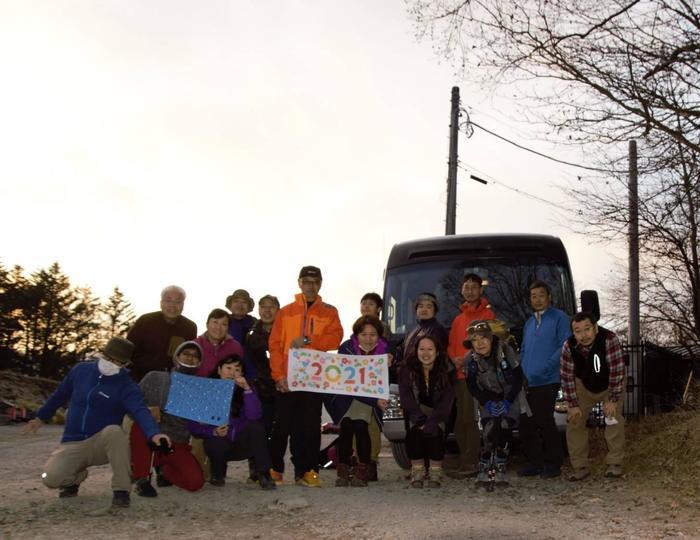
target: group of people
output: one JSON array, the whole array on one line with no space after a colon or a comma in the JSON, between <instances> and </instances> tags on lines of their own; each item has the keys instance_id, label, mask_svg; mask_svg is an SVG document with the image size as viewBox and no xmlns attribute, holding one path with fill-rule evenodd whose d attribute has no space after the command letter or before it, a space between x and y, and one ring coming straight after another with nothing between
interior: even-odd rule
<instances>
[{"instance_id":1,"label":"group of people","mask_svg":"<svg viewBox=\"0 0 700 540\"><path fill-rule=\"evenodd\" d=\"M455 433L461 456L450 476L486 481L487 468L496 460L497 482L504 482L510 432L518 421L529 464L518 474L548 478L560 476L563 452L552 414L559 384L569 405L567 437L573 470L572 479L584 479L589 473L585 420L591 408L600 400L605 401L608 476L621 476L624 447L624 432L620 399L624 366L619 342L613 333L598 326L591 314L578 313L569 324L568 316L551 305L551 292L545 282L535 281L529 289L534 315L526 322L520 356L500 331L503 327L483 294L483 281L477 274L466 274L461 290L464 302L448 333L437 320L438 302L432 293L421 293L415 303L417 326L398 342L379 318L383 301L376 292L363 295L350 338L342 344L343 330L336 308L324 302L319 294L323 278L319 267L303 266L298 277L299 294L283 308L276 297L268 294L258 300L258 319L251 315L256 303L243 288L226 298L226 309L213 309L207 318L205 331L198 337L196 324L182 315L186 292L176 285L163 289L159 311L140 316L125 338L113 337L102 350L74 367L24 430L31 433L51 420L58 408L68 404L63 439L44 466L43 482L64 497L76 496L90 466L109 463L112 469L113 507L129 506L132 486L143 497L158 496L150 475L155 470L157 487L175 486L195 492L207 481L213 486L224 486L228 461L248 460L249 481L269 490L284 482L285 456L289 444L295 484L320 488L319 463L321 413L324 404L340 433L336 443L336 486L365 486L376 478L385 400L290 390L287 381L287 358L291 347L360 355L388 354L392 376L398 380L401 404L410 422L405 444L412 464L410 486L441 486L447 423L456 402ZM165 411L174 373L231 380L234 388L228 420L217 425L202 424L175 416ZM483 430L477 425L476 406Z\"/></svg>"}]
</instances>

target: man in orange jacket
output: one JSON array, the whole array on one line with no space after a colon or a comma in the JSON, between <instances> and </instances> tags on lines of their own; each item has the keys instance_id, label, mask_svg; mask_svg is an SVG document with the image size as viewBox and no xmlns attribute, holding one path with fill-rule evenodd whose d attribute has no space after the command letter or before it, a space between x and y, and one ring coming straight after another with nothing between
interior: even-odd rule
<instances>
[{"instance_id":1,"label":"man in orange jacket","mask_svg":"<svg viewBox=\"0 0 700 540\"><path fill-rule=\"evenodd\" d=\"M272 376L276 383L275 418L271 439L272 477L278 483L282 483L287 442L289 438L296 483L308 487L321 487L318 472L318 460L321 438L320 430L322 402L322 394L303 391L290 392L287 382L288 353L290 348L305 348L323 351L337 350L343 336L343 330L336 308L323 302L318 293L323 282L320 268L305 265L300 271L298 283L302 293L295 295L295 301L283 307L279 312L271 330L269 341L270 363Z\"/></svg>"},{"instance_id":2,"label":"man in orange jacket","mask_svg":"<svg viewBox=\"0 0 700 540\"><path fill-rule=\"evenodd\" d=\"M464 345L468 328L473 321L496 319L495 313L489 308L487 299L482 296L483 291L482 278L475 274L471 273L464 276L461 292L465 301L460 308L461 313L454 318L449 335L448 356L454 364L456 369L455 392L457 413L454 430L460 453L460 461L457 469L449 475L456 478L464 478L475 476L478 472L478 464L480 444L480 436L478 427L475 417L474 401L467 388L465 372L462 368L466 357L469 351Z\"/></svg>"}]
</instances>

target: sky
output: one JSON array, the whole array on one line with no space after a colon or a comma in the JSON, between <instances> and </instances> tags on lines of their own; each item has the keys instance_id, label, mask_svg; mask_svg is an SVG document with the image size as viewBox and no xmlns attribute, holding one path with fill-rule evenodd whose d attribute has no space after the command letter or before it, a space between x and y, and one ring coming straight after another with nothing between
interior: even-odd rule
<instances>
[{"instance_id":1,"label":"sky","mask_svg":"<svg viewBox=\"0 0 700 540\"><path fill-rule=\"evenodd\" d=\"M75 285L87 285L104 298L118 285L139 314L158 309L160 289L174 282L187 290L185 312L202 330L209 310L221 306L234 289L246 288L254 298L273 293L285 305L298 290L296 281L300 266L311 264L323 269L322 298L338 308L347 334L359 311L359 299L366 291L381 291L386 258L395 242L444 234L451 87L460 86L462 104L477 122L520 143L564 159L586 160L584 149L566 149L543 143L533 128L518 120L517 103L494 97L460 79L449 64L435 57L430 42L418 42L403 1L341 0L268 1L95 0L0 1L0 214L6 227L0 241L0 262L33 271L58 261ZM460 163L470 171L459 170L457 233L522 232L558 235L567 247L577 289L602 288L614 272L620 246L600 245L571 232L556 206L566 201L566 186L575 181L577 170L528 154L477 130L471 138L459 136ZM545 204L504 187L515 187L555 204ZM470 173L495 181L485 186L467 179Z\"/></svg>"}]
</instances>

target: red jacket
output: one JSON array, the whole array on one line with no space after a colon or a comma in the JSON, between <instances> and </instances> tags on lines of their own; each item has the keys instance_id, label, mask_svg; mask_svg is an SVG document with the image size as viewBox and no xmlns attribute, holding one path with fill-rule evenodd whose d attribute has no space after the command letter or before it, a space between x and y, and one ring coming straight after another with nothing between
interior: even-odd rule
<instances>
[{"instance_id":1,"label":"red jacket","mask_svg":"<svg viewBox=\"0 0 700 540\"><path fill-rule=\"evenodd\" d=\"M206 332L195 339L196 342L201 346L203 356L201 363L196 373L197 376L208 377L216 368L219 361L223 358L230 355L235 354L243 358L244 352L241 344L228 334L219 345L215 345L208 339Z\"/></svg>"},{"instance_id":2,"label":"red jacket","mask_svg":"<svg viewBox=\"0 0 700 540\"><path fill-rule=\"evenodd\" d=\"M336 308L323 302L319 295L309 309L302 293L295 295L295 301L281 308L277 315L271 331L269 341L270 363L273 380L278 381L287 377L288 353L292 340L300 336L306 336L311 340L306 348L322 351L337 350L344 334Z\"/></svg>"},{"instance_id":3,"label":"red jacket","mask_svg":"<svg viewBox=\"0 0 700 540\"><path fill-rule=\"evenodd\" d=\"M462 313L458 314L453 321L449 335L448 355L451 360L465 357L469 350L462 344L467 336L467 330L472 321L496 319L496 315L488 306L488 300L482 296L479 303L476 307L471 307L465 301L460 308ZM457 379L466 379L464 372L460 369L456 373Z\"/></svg>"}]
</instances>

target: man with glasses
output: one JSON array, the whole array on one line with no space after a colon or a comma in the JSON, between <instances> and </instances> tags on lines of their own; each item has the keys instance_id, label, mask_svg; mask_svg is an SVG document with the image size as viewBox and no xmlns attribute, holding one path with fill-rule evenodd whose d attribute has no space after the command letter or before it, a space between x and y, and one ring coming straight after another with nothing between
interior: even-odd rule
<instances>
[{"instance_id":1,"label":"man with glasses","mask_svg":"<svg viewBox=\"0 0 700 540\"><path fill-rule=\"evenodd\" d=\"M124 415L128 413L132 416L150 441L159 446L162 438L170 447L170 439L160 431L144 402L143 396L125 368L130 362L134 348L132 342L115 336L89 361L81 362L75 365L31 421L24 428L22 433L34 433L44 424L51 420L58 408L68 404L64 433L59 447L53 452L45 465L42 480L47 487L59 490L59 498L77 497L80 484L88 477L88 467L109 464L112 469L113 507L129 507L131 482L128 437L121 426Z\"/></svg>"},{"instance_id":2,"label":"man with glasses","mask_svg":"<svg viewBox=\"0 0 700 540\"><path fill-rule=\"evenodd\" d=\"M195 339L197 335L197 328L195 323L182 315L186 294L181 287L170 285L161 291L160 311L145 314L138 318L127 334L127 339L133 343L135 347L131 376L137 383L150 371L169 371L172 364L172 357L177 347L183 342Z\"/></svg>"},{"instance_id":3,"label":"man with glasses","mask_svg":"<svg viewBox=\"0 0 700 540\"><path fill-rule=\"evenodd\" d=\"M323 351L337 350L343 336L343 330L336 308L323 302L318 293L322 284L321 270L314 266L304 266L299 273L298 283L301 293L296 295L294 302L285 306L279 311L271 330L269 344L271 372L277 388L276 413L271 442L272 475L276 483L281 483L287 442L289 437L296 484L308 487L320 487L321 483L318 474L318 465L321 436L320 430L322 402L322 394L303 391L290 392L287 381L288 352L292 348L305 348Z\"/></svg>"}]
</instances>

